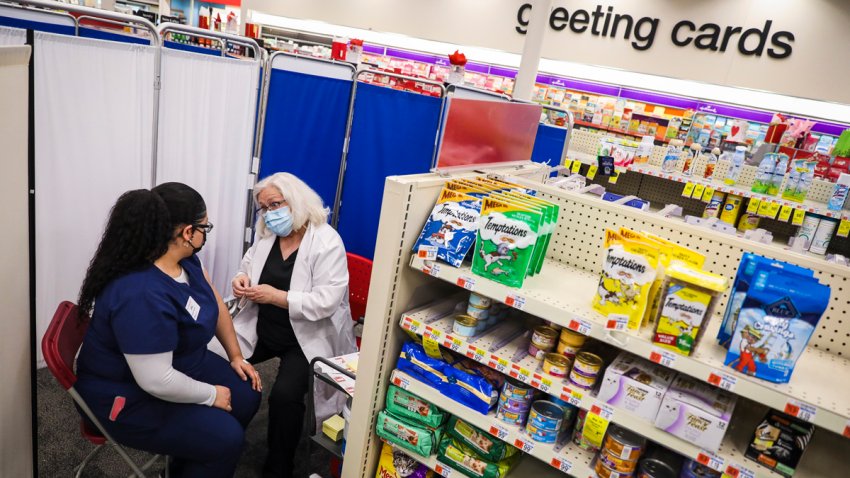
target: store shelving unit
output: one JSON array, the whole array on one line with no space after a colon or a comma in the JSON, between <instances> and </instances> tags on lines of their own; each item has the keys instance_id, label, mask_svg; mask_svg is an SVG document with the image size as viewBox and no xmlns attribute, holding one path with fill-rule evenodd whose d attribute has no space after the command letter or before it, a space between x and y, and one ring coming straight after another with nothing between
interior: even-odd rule
<instances>
[{"instance_id":1,"label":"store shelving unit","mask_svg":"<svg viewBox=\"0 0 850 478\"><path fill-rule=\"evenodd\" d=\"M493 419L463 407L426 386L403 378L394 368L401 345L410 332L431 337L447 347L550 393L555 392L586 409L603 408L591 394L575 394L563 382L543 375L531 359L517 354L521 339L492 353L484 337L472 343L450 333L448 319L430 316L429 308L416 308L468 289L580 332L613 346L661 363L677 371L727 388L742 397L721 450L713 455L655 428L652 424L624 410L608 407L614 421L690 457L716 459L718 465L739 470L739 476L777 476L742 457L746 442L767 407L797 412L825 430L818 430L798 474L805 477L836 476L833 471L844 468L840 459L850 453L850 441L840 435L850 433L850 363L847 359L850 325L843 322L850 309L850 270L708 230L697 229L677 221L540 184L540 176L523 170L524 177L511 176L506 179L536 188L540 196L561 205L561 216L541 275L527 279L522 289L512 289L473 275L467 267L457 268L415 257L410 251L447 177L429 175L389 178L386 185L374 271L358 376L358 393L354 403L343 476L371 476L381 445L373 431L377 412L383 408L387 384L397 379L412 392L510 442L523 437L520 430L501 431ZM742 253L749 251L815 268L818 279L832 287L831 305L802 356L790 384L777 385L742 375L722 365L725 351L715 344L711 327L693 357L672 356L653 347L646 332L636 335L609 329L606 321L589 307L598 279L603 229L618 226L647 230L700 250L708 257L706 269L733 278ZM567 445L564 450L573 450L570 475L582 478L595 476L585 453ZM552 447L534 445L531 455L551 467L558 452ZM724 296L716 309L722 313L726 300Z\"/></svg>"}]
</instances>

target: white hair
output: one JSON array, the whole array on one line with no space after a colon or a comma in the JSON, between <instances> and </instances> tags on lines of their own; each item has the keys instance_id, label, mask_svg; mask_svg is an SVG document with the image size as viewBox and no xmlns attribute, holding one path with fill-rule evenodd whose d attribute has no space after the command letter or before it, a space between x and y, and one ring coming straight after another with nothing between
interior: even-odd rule
<instances>
[{"instance_id":1,"label":"white hair","mask_svg":"<svg viewBox=\"0 0 850 478\"><path fill-rule=\"evenodd\" d=\"M329 209L325 207L321 198L317 193L299 178L290 173L280 172L264 178L255 185L253 191L253 198L257 204L260 192L268 187L275 187L287 202L293 218L293 231L299 230L306 225L319 225L327 222ZM256 232L258 237L266 237L272 233L267 229L263 216L259 215L256 221Z\"/></svg>"}]
</instances>

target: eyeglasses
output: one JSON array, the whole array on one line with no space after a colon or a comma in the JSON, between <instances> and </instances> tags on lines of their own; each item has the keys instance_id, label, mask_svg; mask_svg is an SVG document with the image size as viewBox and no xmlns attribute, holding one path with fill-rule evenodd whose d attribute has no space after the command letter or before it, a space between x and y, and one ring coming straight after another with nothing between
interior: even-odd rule
<instances>
[{"instance_id":1,"label":"eyeglasses","mask_svg":"<svg viewBox=\"0 0 850 478\"><path fill-rule=\"evenodd\" d=\"M197 224L192 226L194 230L195 229L201 230L205 235L212 231L214 227L212 223L208 223L206 224Z\"/></svg>"},{"instance_id":2,"label":"eyeglasses","mask_svg":"<svg viewBox=\"0 0 850 478\"><path fill-rule=\"evenodd\" d=\"M256 209L255 212L257 214L263 214L269 211L273 211L278 209L286 205L286 201L275 201L270 203L266 206L262 206Z\"/></svg>"}]
</instances>

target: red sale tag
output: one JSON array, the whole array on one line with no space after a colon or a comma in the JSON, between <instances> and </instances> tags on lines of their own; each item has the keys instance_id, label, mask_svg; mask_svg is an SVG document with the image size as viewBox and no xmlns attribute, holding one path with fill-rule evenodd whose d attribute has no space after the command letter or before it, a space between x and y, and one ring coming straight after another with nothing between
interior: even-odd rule
<instances>
[{"instance_id":1,"label":"red sale tag","mask_svg":"<svg viewBox=\"0 0 850 478\"><path fill-rule=\"evenodd\" d=\"M467 290L473 291L475 288L475 281L473 278L466 276L461 276L456 280L457 285Z\"/></svg>"},{"instance_id":2,"label":"red sale tag","mask_svg":"<svg viewBox=\"0 0 850 478\"><path fill-rule=\"evenodd\" d=\"M845 426L843 433L843 436L847 438L850 438L850 422L848 422Z\"/></svg>"},{"instance_id":3,"label":"red sale tag","mask_svg":"<svg viewBox=\"0 0 850 478\"><path fill-rule=\"evenodd\" d=\"M657 352L653 351L650 355L650 361L654 362L655 363L660 363L661 361L661 354Z\"/></svg>"},{"instance_id":4,"label":"red sale tag","mask_svg":"<svg viewBox=\"0 0 850 478\"><path fill-rule=\"evenodd\" d=\"M786 414L796 417L799 414L800 410L799 406L789 402L790 403L786 403L785 410L784 410Z\"/></svg>"}]
</instances>

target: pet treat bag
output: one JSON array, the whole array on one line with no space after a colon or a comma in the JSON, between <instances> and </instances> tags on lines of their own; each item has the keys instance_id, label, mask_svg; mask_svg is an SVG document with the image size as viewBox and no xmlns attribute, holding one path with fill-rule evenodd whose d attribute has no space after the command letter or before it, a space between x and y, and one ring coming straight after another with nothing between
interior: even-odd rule
<instances>
[{"instance_id":1,"label":"pet treat bag","mask_svg":"<svg viewBox=\"0 0 850 478\"><path fill-rule=\"evenodd\" d=\"M394 449L391 445L384 443L382 449L375 478L432 478L436 475L424 465L421 464L400 450Z\"/></svg>"},{"instance_id":2,"label":"pet treat bag","mask_svg":"<svg viewBox=\"0 0 850 478\"><path fill-rule=\"evenodd\" d=\"M427 457L435 452L441 435L440 431L423 427L393 415L385 410L378 413L376 428L376 432L378 436L394 444L418 454Z\"/></svg>"},{"instance_id":3,"label":"pet treat bag","mask_svg":"<svg viewBox=\"0 0 850 478\"><path fill-rule=\"evenodd\" d=\"M541 266L544 259L549 237L554 229L554 224L556 211L551 208L551 204L521 193L511 192L495 194L491 197L541 214L541 220L537 240L535 244L531 262L529 265L528 276L534 276L538 271L538 266Z\"/></svg>"},{"instance_id":4,"label":"pet treat bag","mask_svg":"<svg viewBox=\"0 0 850 478\"><path fill-rule=\"evenodd\" d=\"M553 203L528 195L523 195L513 192L508 195L517 195L532 203L543 207L546 211L545 225L544 225L540 235L542 236L542 244L540 247L540 251L535 261L534 270L534 274L540 273L542 268L551 238L555 231L559 214L559 206Z\"/></svg>"},{"instance_id":5,"label":"pet treat bag","mask_svg":"<svg viewBox=\"0 0 850 478\"><path fill-rule=\"evenodd\" d=\"M445 421L446 415L443 411L420 398L404 390L393 385L390 385L387 391L386 402L386 409L395 416L401 417L419 425L432 428L437 428Z\"/></svg>"},{"instance_id":6,"label":"pet treat bag","mask_svg":"<svg viewBox=\"0 0 850 478\"><path fill-rule=\"evenodd\" d=\"M419 237L414 246L414 252L418 251L420 247L425 246L437 247L437 257L455 267L459 267L474 243L481 207L481 200L469 195L454 191L444 187Z\"/></svg>"},{"instance_id":7,"label":"pet treat bag","mask_svg":"<svg viewBox=\"0 0 850 478\"><path fill-rule=\"evenodd\" d=\"M518 449L467 423L451 415L446 427L446 434L470 448L474 449L479 456L489 461L500 461L517 453Z\"/></svg>"},{"instance_id":8,"label":"pet treat bag","mask_svg":"<svg viewBox=\"0 0 850 478\"><path fill-rule=\"evenodd\" d=\"M540 213L511 204L490 198L484 199L472 266L472 272L480 276L513 287L521 287L531 262L542 218Z\"/></svg>"},{"instance_id":9,"label":"pet treat bag","mask_svg":"<svg viewBox=\"0 0 850 478\"><path fill-rule=\"evenodd\" d=\"M593 309L612 320L626 320L629 330L637 330L641 324L648 301L649 292L656 275L659 257L658 249L642 243L622 239L613 241L608 244L597 291L593 299Z\"/></svg>"},{"instance_id":10,"label":"pet treat bag","mask_svg":"<svg viewBox=\"0 0 850 478\"><path fill-rule=\"evenodd\" d=\"M807 278L768 266L763 266L756 269L740 310L735 329L724 364L742 372L773 382L784 383L789 381L796 362L807 344L829 302L830 288L811 278Z\"/></svg>"},{"instance_id":11,"label":"pet treat bag","mask_svg":"<svg viewBox=\"0 0 850 478\"><path fill-rule=\"evenodd\" d=\"M475 450L450 437L446 436L440 443L437 460L472 478L504 478L517 462L521 454L517 454L498 462L494 462L486 460L477 454Z\"/></svg>"}]
</instances>

